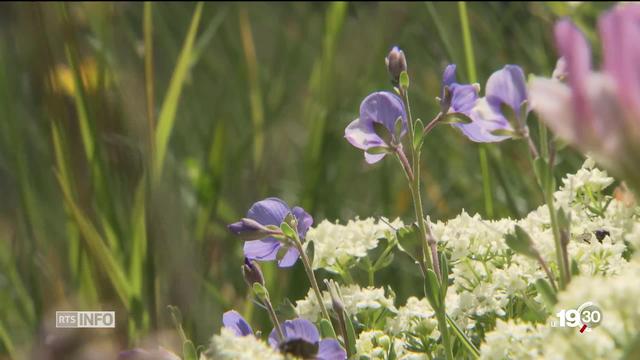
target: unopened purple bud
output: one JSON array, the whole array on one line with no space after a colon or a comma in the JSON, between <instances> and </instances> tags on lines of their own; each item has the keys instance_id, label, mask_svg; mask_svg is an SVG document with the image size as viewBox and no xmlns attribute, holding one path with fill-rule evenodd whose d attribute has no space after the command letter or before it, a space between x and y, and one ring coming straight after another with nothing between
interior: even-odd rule
<instances>
[{"instance_id":1,"label":"unopened purple bud","mask_svg":"<svg viewBox=\"0 0 640 360\"><path fill-rule=\"evenodd\" d=\"M400 76L403 71L407 71L407 63L406 58L403 51L396 46L394 46L389 53L385 59L386 66L389 73L391 77L393 85L398 85L399 83Z\"/></svg>"},{"instance_id":2,"label":"unopened purple bud","mask_svg":"<svg viewBox=\"0 0 640 360\"><path fill-rule=\"evenodd\" d=\"M277 235L278 231L274 231L252 219L248 218L244 218L239 221L228 225L228 229L234 234L239 236L245 240L258 240L273 235Z\"/></svg>"},{"instance_id":3,"label":"unopened purple bud","mask_svg":"<svg viewBox=\"0 0 640 360\"><path fill-rule=\"evenodd\" d=\"M242 272L246 283L251 287L252 287L254 283L258 283L263 286L265 284L263 275L261 270L257 262L253 260L249 259L245 257L244 262L242 266Z\"/></svg>"}]
</instances>

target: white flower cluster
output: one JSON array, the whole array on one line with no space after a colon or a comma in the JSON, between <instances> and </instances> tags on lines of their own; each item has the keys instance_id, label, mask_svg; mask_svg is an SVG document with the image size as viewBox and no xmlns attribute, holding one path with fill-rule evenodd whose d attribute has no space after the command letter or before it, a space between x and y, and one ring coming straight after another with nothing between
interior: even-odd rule
<instances>
[{"instance_id":1,"label":"white flower cluster","mask_svg":"<svg viewBox=\"0 0 640 360\"><path fill-rule=\"evenodd\" d=\"M234 332L222 327L220 335L213 335L210 351L210 358L218 360L252 360L256 359L273 360L285 360L284 356L279 352L270 347L267 343L253 336L237 336Z\"/></svg>"},{"instance_id":2,"label":"white flower cluster","mask_svg":"<svg viewBox=\"0 0 640 360\"><path fill-rule=\"evenodd\" d=\"M333 223L325 220L309 230L306 236L307 241L313 242L314 250L313 269L322 268L337 273L343 270L351 264L352 260L366 257L368 251L377 247L380 238L386 237L395 230L404 226L399 219L390 222L383 218L379 220L372 218L361 220L357 218L353 220L349 220L346 224Z\"/></svg>"},{"instance_id":3,"label":"white flower cluster","mask_svg":"<svg viewBox=\"0 0 640 360\"><path fill-rule=\"evenodd\" d=\"M348 285L340 288L344 309L351 315L356 315L362 312L386 309L389 314L398 312L394 305L394 299L386 295L384 289L371 287L362 288L357 285ZM305 299L296 301L295 309L298 316L314 322L318 320L322 314L314 292L310 289ZM328 309L331 307L331 298L329 292L322 291L323 301Z\"/></svg>"},{"instance_id":4,"label":"white flower cluster","mask_svg":"<svg viewBox=\"0 0 640 360\"><path fill-rule=\"evenodd\" d=\"M545 357L549 359L581 358L598 359L622 359L626 352L635 346L636 353L640 334L640 308L638 300L640 296L640 287L638 281L640 277L640 258L630 262L616 275L609 277L582 276L574 278L568 288L559 295L559 301L554 310L569 309L575 309L587 301L591 301L601 309L602 320L598 327L593 328L591 332L581 333L575 328L553 328L545 338Z\"/></svg>"},{"instance_id":5,"label":"white flower cluster","mask_svg":"<svg viewBox=\"0 0 640 360\"><path fill-rule=\"evenodd\" d=\"M356 358L362 360L385 360L389 359L406 360L428 360L427 354L422 353L417 353L409 351L405 348L404 343L400 339L391 337L380 330L371 330L361 332L356 342Z\"/></svg>"},{"instance_id":6,"label":"white flower cluster","mask_svg":"<svg viewBox=\"0 0 640 360\"><path fill-rule=\"evenodd\" d=\"M523 323L518 323L512 320L506 322L501 320L497 320L495 329L485 335L485 340L480 349L481 359L486 360L520 359L527 360L540 359L542 358L545 341L545 335L548 330L546 326Z\"/></svg>"}]
</instances>

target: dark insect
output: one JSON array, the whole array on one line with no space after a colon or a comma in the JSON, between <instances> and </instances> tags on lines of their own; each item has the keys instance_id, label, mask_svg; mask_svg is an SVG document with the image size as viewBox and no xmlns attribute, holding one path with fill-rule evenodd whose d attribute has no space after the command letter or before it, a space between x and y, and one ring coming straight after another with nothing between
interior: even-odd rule
<instances>
[{"instance_id":1,"label":"dark insect","mask_svg":"<svg viewBox=\"0 0 640 360\"><path fill-rule=\"evenodd\" d=\"M301 339L292 339L281 343L279 347L280 351L286 354L290 354L303 359L314 359L318 352L319 346L319 342L313 343L313 344Z\"/></svg>"},{"instance_id":2,"label":"dark insect","mask_svg":"<svg viewBox=\"0 0 640 360\"><path fill-rule=\"evenodd\" d=\"M607 230L601 229L600 230L596 230L594 233L597 239L601 244L602 242L602 241L606 236L610 236L610 234Z\"/></svg>"}]
</instances>

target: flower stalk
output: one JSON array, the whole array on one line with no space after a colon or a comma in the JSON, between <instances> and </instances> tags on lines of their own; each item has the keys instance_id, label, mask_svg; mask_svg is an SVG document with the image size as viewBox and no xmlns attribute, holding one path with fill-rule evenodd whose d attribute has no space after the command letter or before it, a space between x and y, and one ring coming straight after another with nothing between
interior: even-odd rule
<instances>
[{"instance_id":1,"label":"flower stalk","mask_svg":"<svg viewBox=\"0 0 640 360\"><path fill-rule=\"evenodd\" d=\"M411 167L401 147L396 147L396 152L401 163L406 172L414 206L415 214L423 244L423 259L426 269L432 269L440 280L443 278L441 272L438 255L436 241L429 223L425 220L420 187L421 183L420 176L420 168L421 142L418 142L418 146L411 146L412 158L412 165ZM438 324L442 337L442 343L447 359L450 360L454 359L447 325L445 300L441 299L438 306L434 306ZM408 93L408 84L399 89L407 113L410 139L414 140L416 128L413 122ZM433 127L438 121L440 116L437 116L427 125ZM440 286L448 286L448 284L441 283ZM423 136L422 132L419 136Z\"/></svg>"},{"instance_id":2,"label":"flower stalk","mask_svg":"<svg viewBox=\"0 0 640 360\"><path fill-rule=\"evenodd\" d=\"M331 321L330 317L323 300L321 291L320 290L312 268L311 263L303 247L302 243L298 234L294 230L292 239L290 238L293 242L300 254L304 267L306 273L316 297L320 307L323 317L329 321Z\"/></svg>"}]
</instances>

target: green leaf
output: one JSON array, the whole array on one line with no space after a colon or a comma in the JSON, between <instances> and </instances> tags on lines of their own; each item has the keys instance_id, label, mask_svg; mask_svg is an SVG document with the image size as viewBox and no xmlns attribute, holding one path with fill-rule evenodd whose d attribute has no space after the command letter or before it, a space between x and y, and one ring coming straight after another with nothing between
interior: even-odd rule
<instances>
[{"instance_id":1,"label":"green leaf","mask_svg":"<svg viewBox=\"0 0 640 360\"><path fill-rule=\"evenodd\" d=\"M433 309L436 311L441 308L441 304L442 304L440 296L441 296L440 287L438 277L432 269L427 269L425 279L425 292L428 299Z\"/></svg>"},{"instance_id":2,"label":"green leaf","mask_svg":"<svg viewBox=\"0 0 640 360\"><path fill-rule=\"evenodd\" d=\"M571 269L570 269L572 277L573 276L579 276L580 274L580 270L578 266L578 263L573 259L571 259Z\"/></svg>"},{"instance_id":3,"label":"green leaf","mask_svg":"<svg viewBox=\"0 0 640 360\"><path fill-rule=\"evenodd\" d=\"M507 129L497 129L493 131L491 131L491 133L492 135L497 136L508 136L514 139L518 139L521 137L517 132Z\"/></svg>"},{"instance_id":4,"label":"green leaf","mask_svg":"<svg viewBox=\"0 0 640 360\"><path fill-rule=\"evenodd\" d=\"M391 152L391 149L385 146L377 146L375 147L371 147L367 149L366 150L367 153L375 155L376 154L386 154Z\"/></svg>"},{"instance_id":5,"label":"green leaf","mask_svg":"<svg viewBox=\"0 0 640 360\"><path fill-rule=\"evenodd\" d=\"M392 140L392 135L388 129L381 123L374 121L373 120L372 126L373 124L374 132L387 144L391 144Z\"/></svg>"},{"instance_id":6,"label":"green leaf","mask_svg":"<svg viewBox=\"0 0 640 360\"><path fill-rule=\"evenodd\" d=\"M322 319L320 320L319 325L321 336L323 338L336 338L336 336L335 332L331 323L328 319Z\"/></svg>"},{"instance_id":7,"label":"green leaf","mask_svg":"<svg viewBox=\"0 0 640 360\"><path fill-rule=\"evenodd\" d=\"M281 231L283 232L285 236L291 239L293 239L297 236L295 231L293 229L288 223L284 222L280 225L280 226Z\"/></svg>"},{"instance_id":8,"label":"green leaf","mask_svg":"<svg viewBox=\"0 0 640 360\"><path fill-rule=\"evenodd\" d=\"M450 113L445 115L441 118L440 123L445 124L468 124L472 122L471 118L470 118L464 114L460 113Z\"/></svg>"},{"instance_id":9,"label":"green leaf","mask_svg":"<svg viewBox=\"0 0 640 360\"><path fill-rule=\"evenodd\" d=\"M405 90L409 89L410 81L407 71L405 70L400 74L399 83L401 88Z\"/></svg>"},{"instance_id":10,"label":"green leaf","mask_svg":"<svg viewBox=\"0 0 640 360\"><path fill-rule=\"evenodd\" d=\"M439 255L440 260L441 280L440 284L441 292L441 301L444 302L446 297L447 292L449 285L449 265L448 260L446 255L443 251Z\"/></svg>"},{"instance_id":11,"label":"green leaf","mask_svg":"<svg viewBox=\"0 0 640 360\"><path fill-rule=\"evenodd\" d=\"M193 343L191 340L188 340L183 342L183 360L198 360L197 353L197 352Z\"/></svg>"},{"instance_id":12,"label":"green leaf","mask_svg":"<svg viewBox=\"0 0 640 360\"><path fill-rule=\"evenodd\" d=\"M528 233L517 224L515 234L506 234L505 239L508 246L517 253L531 258L537 259L538 255L537 251L533 246L533 242Z\"/></svg>"},{"instance_id":13,"label":"green leaf","mask_svg":"<svg viewBox=\"0 0 640 360\"><path fill-rule=\"evenodd\" d=\"M355 329L350 316L345 312L344 315L345 323L347 334L348 339L345 339L345 346L349 348L348 349L350 354L355 354L357 353L356 346L356 334Z\"/></svg>"},{"instance_id":14,"label":"green leaf","mask_svg":"<svg viewBox=\"0 0 640 360\"><path fill-rule=\"evenodd\" d=\"M557 302L557 298L555 292L547 280L543 279L537 279L534 284L538 293L539 293L547 306L550 311Z\"/></svg>"},{"instance_id":15,"label":"green leaf","mask_svg":"<svg viewBox=\"0 0 640 360\"><path fill-rule=\"evenodd\" d=\"M423 142L424 134L424 125L421 119L417 119L415 123L414 124L414 131L413 146L416 151L421 148Z\"/></svg>"},{"instance_id":16,"label":"green leaf","mask_svg":"<svg viewBox=\"0 0 640 360\"><path fill-rule=\"evenodd\" d=\"M187 77L190 67L194 65L192 61L192 50L201 17L203 3L199 2L196 6L191 21L190 26L175 68L170 81L169 86L162 104L158 118L158 122L155 134L155 156L153 160L152 177L154 181L158 181L162 173L163 165L167 150L169 139L175 123L176 115L183 86Z\"/></svg>"},{"instance_id":17,"label":"green leaf","mask_svg":"<svg viewBox=\"0 0 640 360\"><path fill-rule=\"evenodd\" d=\"M473 357L474 359L478 359L480 356L480 351L476 347L471 341L458 326L448 314L445 314L448 323L458 339L460 340L463 345L469 352Z\"/></svg>"},{"instance_id":18,"label":"green leaf","mask_svg":"<svg viewBox=\"0 0 640 360\"><path fill-rule=\"evenodd\" d=\"M252 289L254 294L259 300L263 301L270 298L269 297L268 290L261 284L256 282L252 284Z\"/></svg>"},{"instance_id":19,"label":"green leaf","mask_svg":"<svg viewBox=\"0 0 640 360\"><path fill-rule=\"evenodd\" d=\"M398 117L395 122L394 127L394 134L396 139L400 139L401 137L402 132L403 128L403 122L402 117Z\"/></svg>"}]
</instances>

